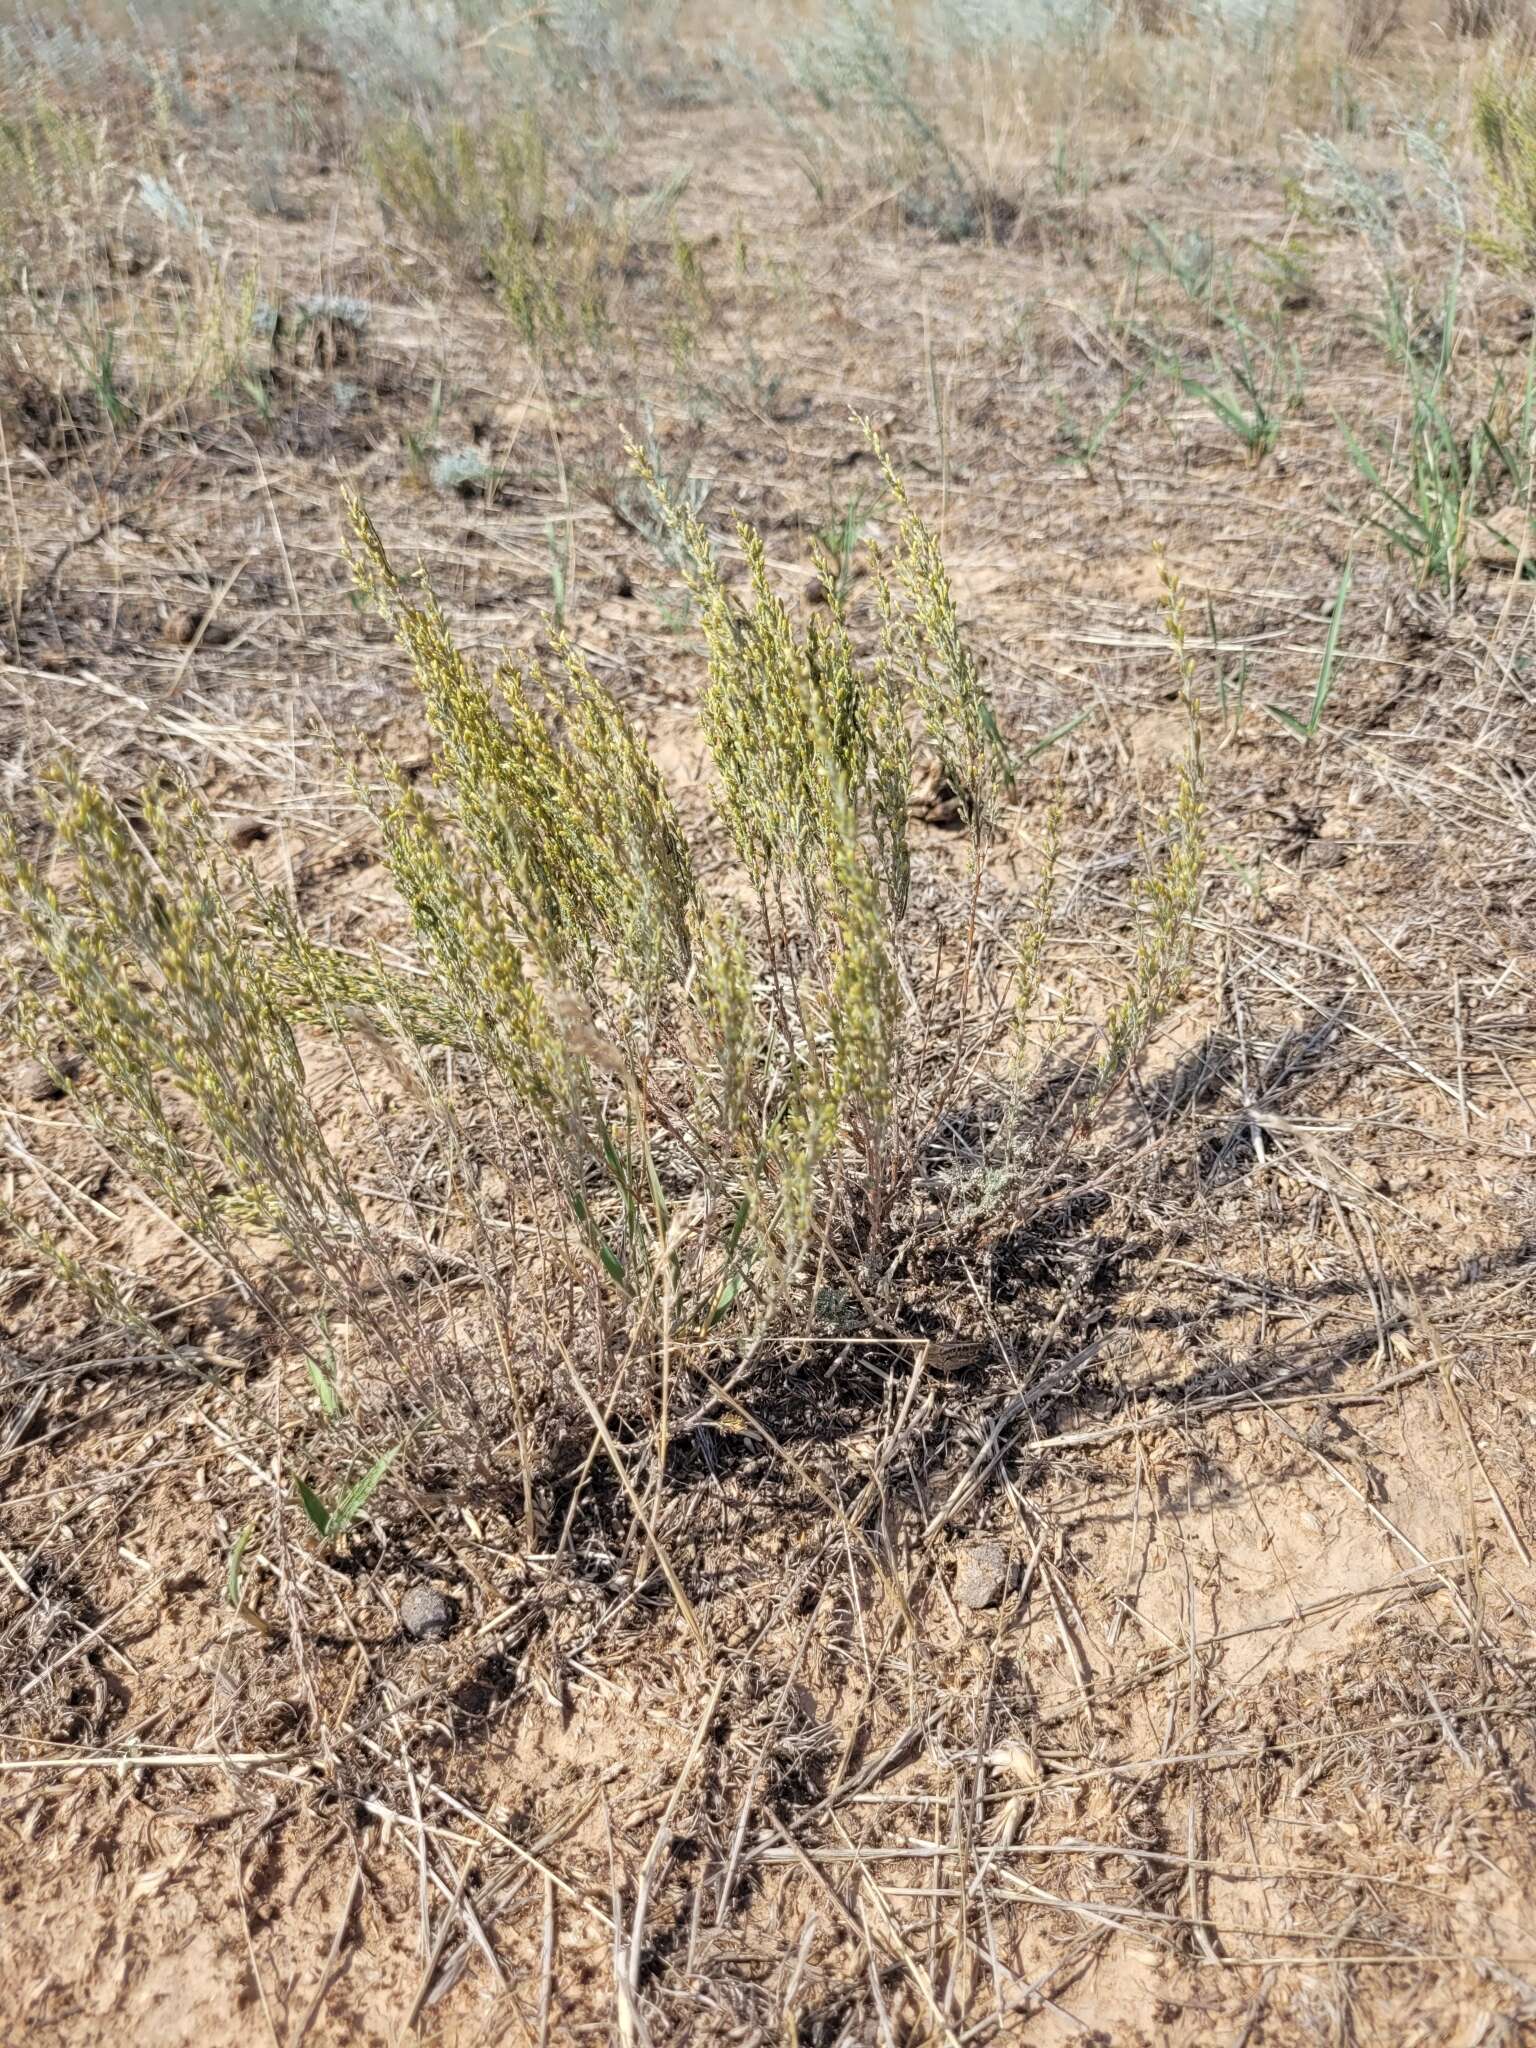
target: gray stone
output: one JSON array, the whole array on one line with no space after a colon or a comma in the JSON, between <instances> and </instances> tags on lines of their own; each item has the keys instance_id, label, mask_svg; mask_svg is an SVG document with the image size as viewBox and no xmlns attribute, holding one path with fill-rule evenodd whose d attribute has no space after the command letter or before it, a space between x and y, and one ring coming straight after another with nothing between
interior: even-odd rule
<instances>
[{"instance_id":1,"label":"gray stone","mask_svg":"<svg viewBox=\"0 0 1536 2048\"><path fill-rule=\"evenodd\" d=\"M406 1589L400 1599L399 1609L401 1622L407 1634L417 1641L432 1642L441 1641L450 1633L456 1618L455 1603L429 1585L415 1584Z\"/></svg>"},{"instance_id":2,"label":"gray stone","mask_svg":"<svg viewBox=\"0 0 1536 2048\"><path fill-rule=\"evenodd\" d=\"M969 1546L960 1553L955 1570L954 1591L957 1602L963 1607L973 1610L981 1610L997 1606L1007 1586L1009 1559L1007 1548L998 1541L984 1541Z\"/></svg>"},{"instance_id":3,"label":"gray stone","mask_svg":"<svg viewBox=\"0 0 1536 2048\"><path fill-rule=\"evenodd\" d=\"M65 1084L75 1079L79 1071L79 1060L61 1051L49 1063L39 1059L24 1059L13 1072L12 1092L17 1099L37 1103L59 1099L65 1093Z\"/></svg>"}]
</instances>

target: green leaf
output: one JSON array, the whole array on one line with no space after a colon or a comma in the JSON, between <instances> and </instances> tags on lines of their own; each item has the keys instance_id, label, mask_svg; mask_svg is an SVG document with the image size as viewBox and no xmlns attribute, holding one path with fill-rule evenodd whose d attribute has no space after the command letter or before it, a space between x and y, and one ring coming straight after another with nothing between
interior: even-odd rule
<instances>
[{"instance_id":1,"label":"green leaf","mask_svg":"<svg viewBox=\"0 0 1536 2048\"><path fill-rule=\"evenodd\" d=\"M1332 690L1342 618L1352 585L1354 561L1351 555L1347 560L1334 601L1324 645L1318 678L1308 719L1305 724L1273 703L1267 704L1265 709L1295 736L1305 741L1315 737Z\"/></svg>"},{"instance_id":2,"label":"green leaf","mask_svg":"<svg viewBox=\"0 0 1536 2048\"><path fill-rule=\"evenodd\" d=\"M1090 710L1086 708L1059 724L1037 741L1025 751L1023 758L1026 763L1034 760L1067 737L1086 721L1090 715Z\"/></svg>"},{"instance_id":3,"label":"green leaf","mask_svg":"<svg viewBox=\"0 0 1536 2048\"><path fill-rule=\"evenodd\" d=\"M725 1246L727 1272L706 1320L706 1328L713 1328L724 1316L745 1285L755 1255L751 1247L739 1268L733 1265L743 1232L752 1210L751 1194L744 1194L738 1203Z\"/></svg>"},{"instance_id":4,"label":"green leaf","mask_svg":"<svg viewBox=\"0 0 1536 2048\"><path fill-rule=\"evenodd\" d=\"M571 1189L568 1194L574 1214L586 1233L607 1272L621 1286L625 1285L625 1270L622 1262L603 1239L592 1219L589 1206L579 1190Z\"/></svg>"},{"instance_id":5,"label":"green leaf","mask_svg":"<svg viewBox=\"0 0 1536 2048\"><path fill-rule=\"evenodd\" d=\"M318 1399L323 1415L327 1421L335 1420L340 1411L340 1402L334 1378L319 1361L310 1354L306 1354L304 1361L307 1372Z\"/></svg>"},{"instance_id":6,"label":"green leaf","mask_svg":"<svg viewBox=\"0 0 1536 2048\"><path fill-rule=\"evenodd\" d=\"M1290 713L1271 703L1266 705L1265 709L1298 738L1304 740L1310 737L1309 729Z\"/></svg>"},{"instance_id":7,"label":"green leaf","mask_svg":"<svg viewBox=\"0 0 1536 2048\"><path fill-rule=\"evenodd\" d=\"M322 1537L330 1535L332 1523L331 1514L315 1491L301 1478L296 1483L301 1501L310 1519Z\"/></svg>"},{"instance_id":8,"label":"green leaf","mask_svg":"<svg viewBox=\"0 0 1536 2048\"><path fill-rule=\"evenodd\" d=\"M741 1195L733 1217L726 1244L726 1257L728 1262L735 1252L752 1209L753 1199L751 1193Z\"/></svg>"},{"instance_id":9,"label":"green leaf","mask_svg":"<svg viewBox=\"0 0 1536 2048\"><path fill-rule=\"evenodd\" d=\"M737 1270L730 1273L722 1286L706 1322L706 1329L713 1329L723 1318L745 1284L746 1274L744 1270Z\"/></svg>"},{"instance_id":10,"label":"green leaf","mask_svg":"<svg viewBox=\"0 0 1536 2048\"><path fill-rule=\"evenodd\" d=\"M332 1536L340 1535L350 1526L372 1497L398 1456L401 1446L396 1445L382 1455L367 1472L340 1500L329 1518L328 1534Z\"/></svg>"},{"instance_id":11,"label":"green leaf","mask_svg":"<svg viewBox=\"0 0 1536 2048\"><path fill-rule=\"evenodd\" d=\"M633 1184L626 1164L621 1157L615 1145L610 1131L605 1125L600 1138L605 1163L612 1179L628 1203L634 1202Z\"/></svg>"},{"instance_id":12,"label":"green leaf","mask_svg":"<svg viewBox=\"0 0 1536 2048\"><path fill-rule=\"evenodd\" d=\"M237 1610L240 1605L242 1566L244 1555L254 1535L254 1523L247 1523L236 1536L230 1550L226 1578L226 1598L229 1605Z\"/></svg>"},{"instance_id":13,"label":"green leaf","mask_svg":"<svg viewBox=\"0 0 1536 2048\"><path fill-rule=\"evenodd\" d=\"M1352 555L1347 558L1336 596L1325 641L1319 675L1308 725L1308 734L1315 734L1332 689L1342 619L1352 585L1354 567Z\"/></svg>"}]
</instances>

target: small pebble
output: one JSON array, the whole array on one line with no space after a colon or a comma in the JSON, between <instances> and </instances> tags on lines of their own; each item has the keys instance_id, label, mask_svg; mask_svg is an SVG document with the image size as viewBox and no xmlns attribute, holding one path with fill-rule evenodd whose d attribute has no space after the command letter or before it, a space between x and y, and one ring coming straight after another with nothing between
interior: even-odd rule
<instances>
[{"instance_id":1,"label":"small pebble","mask_svg":"<svg viewBox=\"0 0 1536 2048\"><path fill-rule=\"evenodd\" d=\"M60 1053L51 1064L37 1059L27 1059L20 1063L13 1075L13 1090L17 1099L37 1103L58 1100L64 1093L64 1083L73 1079L78 1072L79 1064L71 1055Z\"/></svg>"},{"instance_id":2,"label":"small pebble","mask_svg":"<svg viewBox=\"0 0 1536 2048\"><path fill-rule=\"evenodd\" d=\"M962 1606L974 1611L995 1607L1001 1599L1007 1583L1009 1560L1006 1547L997 1541L984 1541L970 1546L961 1553L956 1565L954 1587L956 1600Z\"/></svg>"},{"instance_id":3,"label":"small pebble","mask_svg":"<svg viewBox=\"0 0 1536 2048\"><path fill-rule=\"evenodd\" d=\"M451 1631L455 1618L455 1603L429 1585L416 1584L407 1588L401 1597L399 1609L401 1622L407 1634L416 1641L433 1642L444 1640Z\"/></svg>"}]
</instances>

